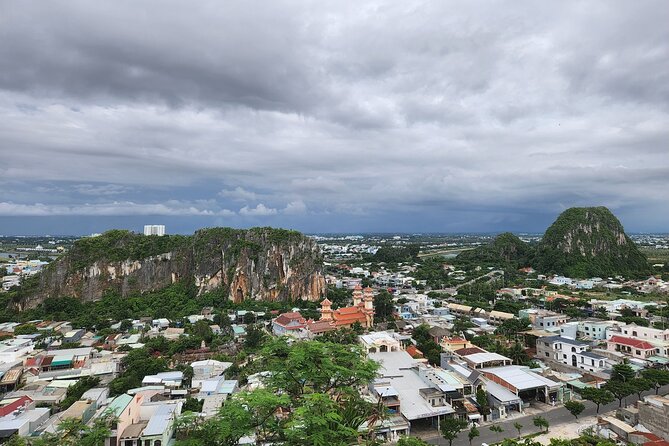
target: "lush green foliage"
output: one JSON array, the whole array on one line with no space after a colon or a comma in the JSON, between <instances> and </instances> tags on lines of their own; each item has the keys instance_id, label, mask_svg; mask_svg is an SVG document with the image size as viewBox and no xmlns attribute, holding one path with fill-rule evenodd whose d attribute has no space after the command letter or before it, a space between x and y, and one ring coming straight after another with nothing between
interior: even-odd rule
<instances>
[{"instance_id":1,"label":"lush green foliage","mask_svg":"<svg viewBox=\"0 0 669 446\"><path fill-rule=\"evenodd\" d=\"M606 389L602 388L588 387L580 390L581 397L586 400L593 402L596 406L596 413L599 414L600 406L608 404L614 401L615 399L614 395Z\"/></svg>"},{"instance_id":2,"label":"lush green foliage","mask_svg":"<svg viewBox=\"0 0 669 446\"><path fill-rule=\"evenodd\" d=\"M383 246L378 249L376 253L372 256L371 260L375 262L395 263L408 262L412 262L416 261L420 249L420 245L409 245L407 246Z\"/></svg>"},{"instance_id":3,"label":"lush green foliage","mask_svg":"<svg viewBox=\"0 0 669 446\"><path fill-rule=\"evenodd\" d=\"M591 207L589 208L571 208L563 212L547 230L538 246L534 262L534 267L543 272L553 272L567 275L571 277L606 277L618 274L629 276L636 276L650 272L646 258L627 235L618 219L605 207Z\"/></svg>"},{"instance_id":4,"label":"lush green foliage","mask_svg":"<svg viewBox=\"0 0 669 446\"><path fill-rule=\"evenodd\" d=\"M361 434L358 429L365 421L373 425L384 416L383 406L376 407L362 400L357 392L358 386L366 384L375 376L378 365L366 359L360 347L356 345L346 345L315 341L298 342L289 344L285 338L279 338L271 341L264 347L256 361L262 365L258 368L270 371L265 380L265 388L237 394L226 402L218 415L206 421L187 414L176 421L178 446L235 445L242 436L255 434L258 442L291 446L345 446L356 444Z\"/></svg>"},{"instance_id":5,"label":"lush green foliage","mask_svg":"<svg viewBox=\"0 0 669 446\"><path fill-rule=\"evenodd\" d=\"M145 348L131 350L128 354L121 362L122 373L109 383L110 395L117 395L125 393L130 389L136 388L141 386L142 380L145 376L159 373L167 370L167 363L165 359L152 356L147 348Z\"/></svg>"},{"instance_id":6,"label":"lush green foliage","mask_svg":"<svg viewBox=\"0 0 669 446\"><path fill-rule=\"evenodd\" d=\"M573 401L569 401L565 402L564 406L576 419L585 409L585 405L582 403L578 401L572 400Z\"/></svg>"},{"instance_id":7,"label":"lush green foliage","mask_svg":"<svg viewBox=\"0 0 669 446\"><path fill-rule=\"evenodd\" d=\"M441 365L441 354L443 350L440 345L435 342L429 332L430 327L426 324L422 324L415 328L412 334L413 339L416 341L418 348L428 360L430 364L437 365Z\"/></svg>"},{"instance_id":8,"label":"lush green foliage","mask_svg":"<svg viewBox=\"0 0 669 446\"><path fill-rule=\"evenodd\" d=\"M458 261L466 261L479 264L502 267L506 265L516 268L528 265L531 257L532 251L528 244L527 244L511 233L508 232L497 235L492 242L487 245L480 246L473 250L468 251L464 251L457 256Z\"/></svg>"},{"instance_id":9,"label":"lush green foliage","mask_svg":"<svg viewBox=\"0 0 669 446\"><path fill-rule=\"evenodd\" d=\"M67 388L66 397L59 405L61 410L65 410L81 398L82 395L88 390L96 386L100 383L100 379L96 377L90 376L85 376L80 379L74 384Z\"/></svg>"}]
</instances>

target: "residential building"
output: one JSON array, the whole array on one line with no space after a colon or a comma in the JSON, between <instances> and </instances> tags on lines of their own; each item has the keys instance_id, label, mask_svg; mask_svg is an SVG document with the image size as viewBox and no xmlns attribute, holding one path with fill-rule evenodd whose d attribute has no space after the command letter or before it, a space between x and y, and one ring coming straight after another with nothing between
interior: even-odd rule
<instances>
[{"instance_id":1,"label":"residential building","mask_svg":"<svg viewBox=\"0 0 669 446\"><path fill-rule=\"evenodd\" d=\"M497 367L480 370L481 374L491 381L505 388L524 401L533 400L537 400L545 403L558 402L562 402L564 398L563 387L562 383L556 382L530 371L527 367L510 365L512 366Z\"/></svg>"},{"instance_id":2,"label":"residential building","mask_svg":"<svg viewBox=\"0 0 669 446\"><path fill-rule=\"evenodd\" d=\"M637 405L639 411L638 415L639 419L639 423L652 432L669 441L669 412L669 398L666 396L652 395L648 395L641 401Z\"/></svg>"},{"instance_id":3,"label":"residential building","mask_svg":"<svg viewBox=\"0 0 669 446\"><path fill-rule=\"evenodd\" d=\"M607 335L612 331L614 331L626 323L614 321L607 321L596 319L586 319L588 320L579 321L577 330L578 336L585 339L598 340L602 341L607 339Z\"/></svg>"},{"instance_id":4,"label":"residential building","mask_svg":"<svg viewBox=\"0 0 669 446\"><path fill-rule=\"evenodd\" d=\"M537 329L548 329L558 327L567 322L569 318L566 315L547 310L539 309L521 309L519 312L519 317L521 318L525 317L529 319L533 327Z\"/></svg>"},{"instance_id":5,"label":"residential building","mask_svg":"<svg viewBox=\"0 0 669 446\"><path fill-rule=\"evenodd\" d=\"M599 372L608 368L608 364L605 357L589 351L589 344L570 338L559 336L539 337L536 342L537 356L540 359L549 360L592 372Z\"/></svg>"},{"instance_id":6,"label":"residential building","mask_svg":"<svg viewBox=\"0 0 669 446\"><path fill-rule=\"evenodd\" d=\"M299 312L295 311L293 312L283 313L272 321L272 332L277 336L288 335L299 338L306 337L307 321Z\"/></svg>"},{"instance_id":7,"label":"residential building","mask_svg":"<svg viewBox=\"0 0 669 446\"><path fill-rule=\"evenodd\" d=\"M646 360L652 357L660 354L659 350L654 345L647 341L635 338L616 335L612 335L607 341L607 350L612 351L619 352L635 358Z\"/></svg>"},{"instance_id":8,"label":"residential building","mask_svg":"<svg viewBox=\"0 0 669 446\"><path fill-rule=\"evenodd\" d=\"M145 236L164 236L166 232L165 231L165 225L144 225L144 231L143 231Z\"/></svg>"},{"instance_id":9,"label":"residential building","mask_svg":"<svg viewBox=\"0 0 669 446\"><path fill-rule=\"evenodd\" d=\"M28 339L19 339L13 338L0 341L0 363L14 363L21 358L30 353L34 350L34 346L32 340Z\"/></svg>"}]
</instances>

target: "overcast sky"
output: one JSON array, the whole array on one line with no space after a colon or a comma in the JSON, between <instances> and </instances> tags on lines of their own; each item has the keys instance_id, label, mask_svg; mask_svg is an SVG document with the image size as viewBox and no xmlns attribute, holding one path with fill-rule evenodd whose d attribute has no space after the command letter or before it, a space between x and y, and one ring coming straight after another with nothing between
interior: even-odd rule
<instances>
[{"instance_id":1,"label":"overcast sky","mask_svg":"<svg viewBox=\"0 0 669 446\"><path fill-rule=\"evenodd\" d=\"M543 231L561 211L571 206L605 205L612 209L630 232L669 230L669 1L494 2L462 1L411 2L317 1L58 1L0 0L0 234L86 234L116 227L140 230L143 223L165 223L169 232L190 232L202 226L285 226L309 232L408 231L412 232Z\"/></svg>"}]
</instances>

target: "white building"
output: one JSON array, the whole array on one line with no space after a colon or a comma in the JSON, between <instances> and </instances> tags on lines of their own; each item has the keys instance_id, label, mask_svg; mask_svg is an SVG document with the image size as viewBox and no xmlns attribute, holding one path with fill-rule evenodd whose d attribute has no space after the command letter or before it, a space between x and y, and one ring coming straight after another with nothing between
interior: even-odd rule
<instances>
[{"instance_id":1,"label":"white building","mask_svg":"<svg viewBox=\"0 0 669 446\"><path fill-rule=\"evenodd\" d=\"M572 339L559 336L546 337L538 338L536 343L537 355L540 359L549 359L560 363L592 372L601 371L609 367L605 357L588 351L588 344Z\"/></svg>"},{"instance_id":2,"label":"white building","mask_svg":"<svg viewBox=\"0 0 669 446\"><path fill-rule=\"evenodd\" d=\"M0 342L0 363L13 363L25 355L33 351L34 348L32 340L28 339L9 339Z\"/></svg>"},{"instance_id":3,"label":"white building","mask_svg":"<svg viewBox=\"0 0 669 446\"><path fill-rule=\"evenodd\" d=\"M144 235L147 236L155 235L158 236L164 236L165 234L165 225L145 225L144 228Z\"/></svg>"}]
</instances>

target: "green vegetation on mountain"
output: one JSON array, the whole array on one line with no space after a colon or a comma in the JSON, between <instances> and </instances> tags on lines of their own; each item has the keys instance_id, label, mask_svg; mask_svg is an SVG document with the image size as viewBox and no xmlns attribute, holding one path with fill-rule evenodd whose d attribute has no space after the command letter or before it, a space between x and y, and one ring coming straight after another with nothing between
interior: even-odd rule
<instances>
[{"instance_id":1,"label":"green vegetation on mountain","mask_svg":"<svg viewBox=\"0 0 669 446\"><path fill-rule=\"evenodd\" d=\"M571 208L563 212L547 230L537 248L533 266L542 272L557 273L573 277L605 277L614 275L635 276L649 273L649 267L646 259L634 243L625 233L620 221L605 207L589 207L587 208Z\"/></svg>"},{"instance_id":2,"label":"green vegetation on mountain","mask_svg":"<svg viewBox=\"0 0 669 446\"><path fill-rule=\"evenodd\" d=\"M489 244L458 254L457 261L486 265L520 267L530 265L542 273L555 273L577 278L596 277L607 277L617 275L636 277L649 274L650 269L646 258L634 243L625 233L620 221L605 207L588 207L584 208L571 208L563 212L547 230L536 247L523 242L511 233L500 234Z\"/></svg>"},{"instance_id":3,"label":"green vegetation on mountain","mask_svg":"<svg viewBox=\"0 0 669 446\"><path fill-rule=\"evenodd\" d=\"M458 255L458 261L463 261L474 262L484 264L491 264L500 266L505 265L511 265L516 267L527 266L532 253L532 249L529 245L513 234L509 232L505 232L496 236L492 242L486 245L480 246L470 251L465 251Z\"/></svg>"},{"instance_id":4,"label":"green vegetation on mountain","mask_svg":"<svg viewBox=\"0 0 669 446\"><path fill-rule=\"evenodd\" d=\"M237 302L249 299L274 301L279 300L318 300L324 293L325 284L322 274L322 258L316 242L296 231L264 227L245 229L205 228L190 236L175 235L157 236L146 236L123 230L112 230L98 236L84 238L75 242L70 251L53 262L39 275L22 285L13 301L19 309L33 308L49 298L71 296L87 301L100 299L111 291L124 297L158 291L176 282L196 286L196 295L219 290L228 298Z\"/></svg>"},{"instance_id":5,"label":"green vegetation on mountain","mask_svg":"<svg viewBox=\"0 0 669 446\"><path fill-rule=\"evenodd\" d=\"M412 262L417 260L420 246L416 244L405 246L383 246L379 248L375 254L370 259L375 262L395 263L406 262Z\"/></svg>"}]
</instances>

